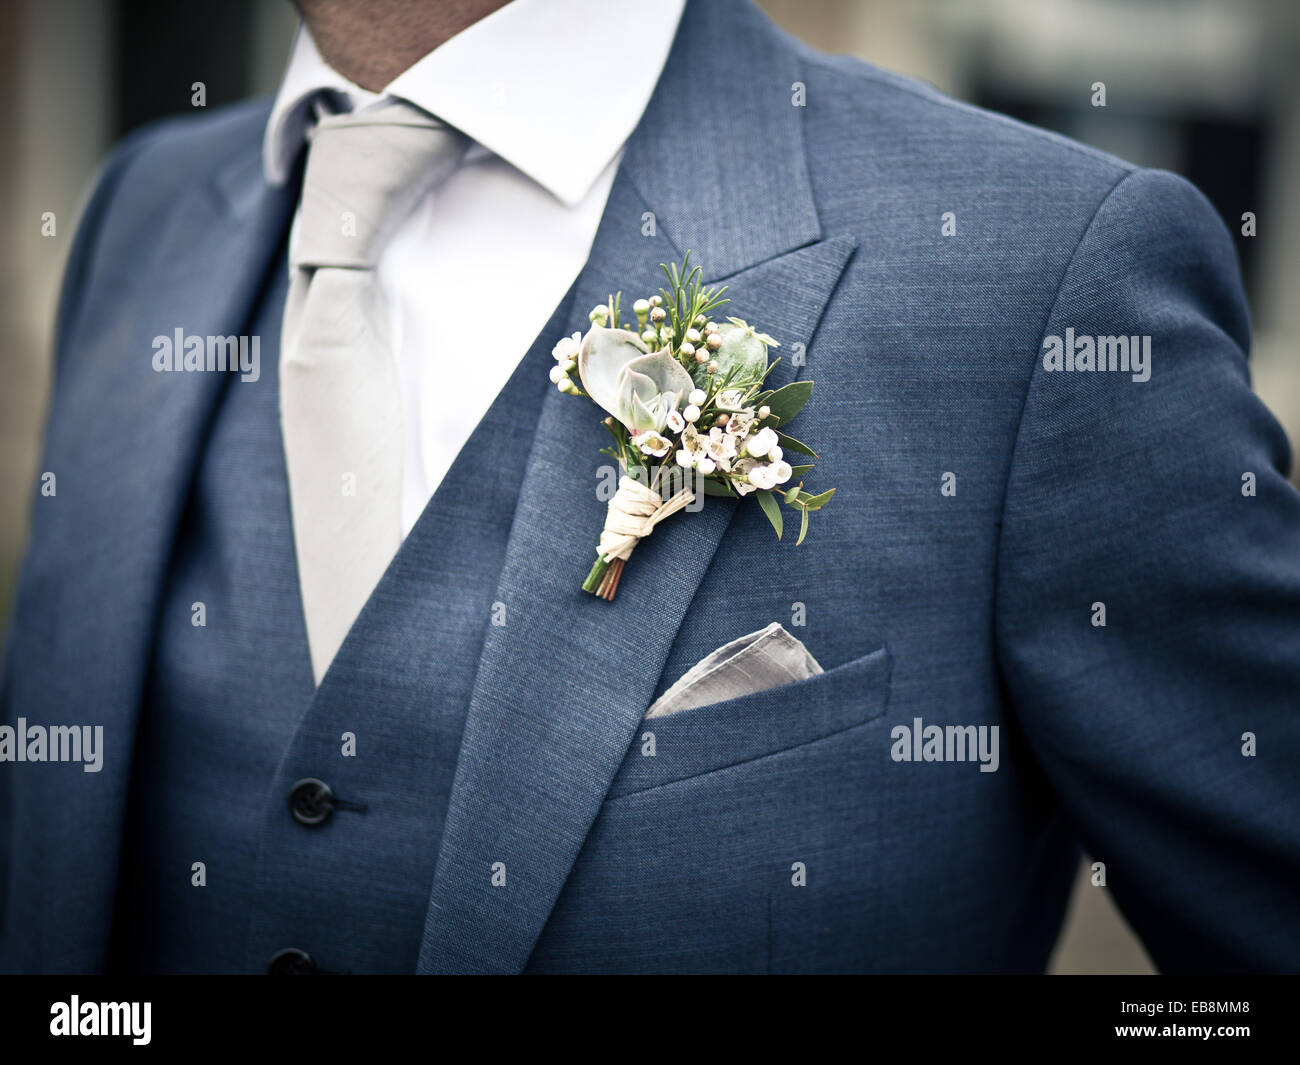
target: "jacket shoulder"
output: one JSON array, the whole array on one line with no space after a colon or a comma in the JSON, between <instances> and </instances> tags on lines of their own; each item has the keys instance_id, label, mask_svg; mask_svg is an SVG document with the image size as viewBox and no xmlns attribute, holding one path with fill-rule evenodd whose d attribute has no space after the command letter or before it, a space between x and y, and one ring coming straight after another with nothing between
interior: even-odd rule
<instances>
[{"instance_id":1,"label":"jacket shoulder","mask_svg":"<svg viewBox=\"0 0 1300 1065\"><path fill-rule=\"evenodd\" d=\"M1069 173L1075 183L1098 183L1109 189L1138 167L1125 160L1062 135L953 98L928 83L884 70L854 57L826 55L795 42L808 83L810 125L816 125L814 107L852 139L891 148L900 162L924 163L942 171L945 161L976 177L991 164L1045 169L1050 166Z\"/></svg>"},{"instance_id":2,"label":"jacket shoulder","mask_svg":"<svg viewBox=\"0 0 1300 1065\"><path fill-rule=\"evenodd\" d=\"M111 208L104 223L110 230L133 231L148 214L156 220L159 211L199 184L206 183L234 161L256 162L260 157L263 134L271 105L270 98L258 98L195 114L161 118L132 131L115 146L102 167L84 217L86 225L93 225L106 206Z\"/></svg>"},{"instance_id":3,"label":"jacket shoulder","mask_svg":"<svg viewBox=\"0 0 1300 1065\"><path fill-rule=\"evenodd\" d=\"M136 261L144 238L159 231L161 219L195 187L208 183L234 160L255 166L260 158L262 136L271 106L269 97L241 102L192 115L164 117L139 127L114 145L91 184L91 192L80 214L61 289L56 327L60 350L92 277L113 271L114 264Z\"/></svg>"}]
</instances>

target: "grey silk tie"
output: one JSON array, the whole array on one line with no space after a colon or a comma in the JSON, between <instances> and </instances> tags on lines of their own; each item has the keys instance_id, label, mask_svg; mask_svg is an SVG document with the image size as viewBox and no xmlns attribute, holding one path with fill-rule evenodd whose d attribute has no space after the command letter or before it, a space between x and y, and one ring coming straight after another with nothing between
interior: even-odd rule
<instances>
[{"instance_id":1,"label":"grey silk tie","mask_svg":"<svg viewBox=\"0 0 1300 1065\"><path fill-rule=\"evenodd\" d=\"M456 168L467 144L466 138L405 101L388 101L361 113L322 116L311 135L291 263L292 278L284 315L279 370L281 415L301 594L314 677L319 684L342 641L401 543L402 412L385 302L374 267L390 235L419 200Z\"/></svg>"}]
</instances>

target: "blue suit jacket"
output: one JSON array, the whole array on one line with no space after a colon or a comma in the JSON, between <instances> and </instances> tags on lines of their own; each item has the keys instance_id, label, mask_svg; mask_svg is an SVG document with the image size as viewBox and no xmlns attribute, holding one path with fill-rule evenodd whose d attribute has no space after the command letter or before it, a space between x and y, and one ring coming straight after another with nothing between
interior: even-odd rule
<instances>
[{"instance_id":1,"label":"blue suit jacket","mask_svg":"<svg viewBox=\"0 0 1300 1065\"><path fill-rule=\"evenodd\" d=\"M627 150L578 291L570 333L610 290L645 291L664 262L689 250L743 316L783 342L778 380L816 379L797 434L821 454L814 488L839 487L802 546L776 541L757 506L717 500L665 523L638 549L612 605L579 592L605 511L593 488L603 431L589 405L552 393L542 407L497 594L511 622L486 629L429 902L419 970L1041 970L1058 930L1080 841L1106 868L1106 883L1161 968L1300 968L1300 497L1287 483L1288 442L1247 384L1248 320L1231 235L1191 185L946 98L926 86L800 46L739 0L690 4L664 76ZM2 689L5 719L107 723L104 771L3 766L3 961L25 970L95 970L105 963L135 723L166 560L216 394L215 375L147 372L157 322L185 322L191 334L235 334L247 317L295 197L263 184L259 148L268 106L262 101L154 126L128 139L110 159L74 243L60 312L57 381L43 469L58 471L58 501L38 497ZM809 680L655 721L656 756L644 756L642 716L654 697L714 647L776 619L800 636L827 671ZM1044 370L1043 341L1069 329L1079 336L1151 336L1152 377ZM894 760L895 728L922 724L1000 726L1000 766ZM490 866L505 857L509 888L493 887Z\"/></svg>"}]
</instances>

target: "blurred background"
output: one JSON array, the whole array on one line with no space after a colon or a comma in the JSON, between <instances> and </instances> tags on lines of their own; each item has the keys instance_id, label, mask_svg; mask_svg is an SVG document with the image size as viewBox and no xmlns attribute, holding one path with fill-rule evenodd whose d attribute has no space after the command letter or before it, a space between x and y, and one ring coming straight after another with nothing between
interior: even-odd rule
<instances>
[{"instance_id":1,"label":"blurred background","mask_svg":"<svg viewBox=\"0 0 1300 1065\"><path fill-rule=\"evenodd\" d=\"M1300 436L1300 164L1300 4L1293 0L759 0L772 19L819 50L855 55L885 68L925 80L956 97L1054 130L1142 164L1177 171L1203 189L1236 237L1255 323L1253 386L1297 442ZM203 81L209 107L276 89L297 21L286 0L0 0L0 208L9 237L0 264L0 539L0 618L6 619L23 542L49 385L51 336L59 280L81 202L107 149L127 131L159 115L191 111L192 84ZM1061 973L1145 973L1153 967L1102 889L1091 886L1083 867L1052 970ZM1092 107L1092 85L1105 83L1106 107ZM1244 212L1255 214L1257 236L1241 236ZM55 214L55 236L41 234L45 212Z\"/></svg>"}]
</instances>

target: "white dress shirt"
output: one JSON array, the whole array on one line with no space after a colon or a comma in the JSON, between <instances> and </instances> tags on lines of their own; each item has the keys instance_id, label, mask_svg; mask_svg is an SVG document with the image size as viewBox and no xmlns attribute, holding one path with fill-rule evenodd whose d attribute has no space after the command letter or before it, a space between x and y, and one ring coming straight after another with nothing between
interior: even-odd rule
<instances>
[{"instance_id":1,"label":"white dress shirt","mask_svg":"<svg viewBox=\"0 0 1300 1065\"><path fill-rule=\"evenodd\" d=\"M381 256L376 272L387 302L403 409L403 537L410 531L450 466L586 262L625 142L643 113L666 59L685 0L514 0L430 52L377 94L358 87L324 62L305 27L301 27L265 133L264 168L268 183L283 185L314 118L310 100L319 90L334 90L356 110L390 97L403 98L462 131L474 141L459 169L424 199L400 226Z\"/></svg>"}]
</instances>

